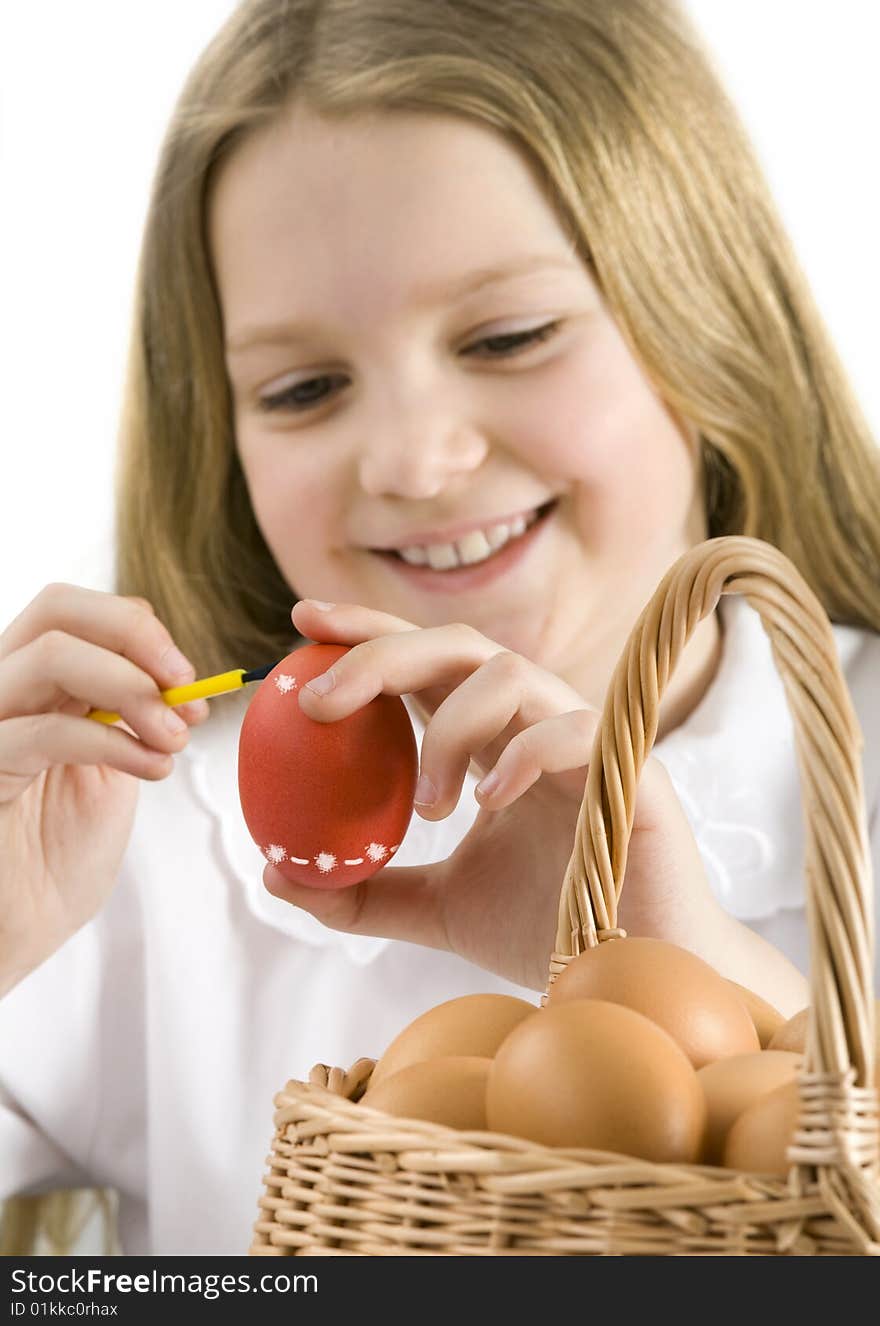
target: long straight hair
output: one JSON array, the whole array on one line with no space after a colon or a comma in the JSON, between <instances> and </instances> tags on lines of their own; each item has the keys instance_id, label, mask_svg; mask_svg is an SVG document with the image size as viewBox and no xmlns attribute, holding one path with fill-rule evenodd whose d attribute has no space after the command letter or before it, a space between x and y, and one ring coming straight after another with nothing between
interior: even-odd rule
<instances>
[{"instance_id":1,"label":"long straight hair","mask_svg":"<svg viewBox=\"0 0 880 1326\"><path fill-rule=\"evenodd\" d=\"M769 540L792 559L835 621L880 629L880 457L821 321L737 116L681 8L665 0L249 0L236 10L195 66L174 112L159 163L142 249L118 474L118 591L145 596L198 667L221 670L232 659L269 659L291 647L289 610L297 588L286 584L257 527L235 448L220 310L206 238L206 210L213 170L247 135L270 123L296 98L327 117L400 110L461 116L494 129L522 151L537 171L635 354L660 395L702 438L709 534L743 533Z\"/></svg>"},{"instance_id":2,"label":"long straight hair","mask_svg":"<svg viewBox=\"0 0 880 1326\"><path fill-rule=\"evenodd\" d=\"M699 431L705 467L708 532L750 534L775 544L796 564L834 621L880 629L880 458L800 271L740 122L682 8L671 0L247 0L238 7L194 67L171 118L155 178L140 261L117 481L117 592L145 596L200 671L221 671L232 662L273 658L291 647L289 610L295 587L286 585L257 527L236 453L219 303L206 241L206 209L213 170L249 135L270 123L296 99L328 117L401 110L460 116L499 132L531 161L638 359L662 398ZM16 1244L14 1207L7 1246Z\"/></svg>"}]
</instances>

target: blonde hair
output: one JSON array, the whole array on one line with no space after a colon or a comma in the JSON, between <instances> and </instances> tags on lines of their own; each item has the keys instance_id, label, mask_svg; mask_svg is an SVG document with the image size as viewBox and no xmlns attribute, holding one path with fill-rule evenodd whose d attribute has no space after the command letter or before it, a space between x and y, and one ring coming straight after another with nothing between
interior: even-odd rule
<instances>
[{"instance_id":1,"label":"blonde hair","mask_svg":"<svg viewBox=\"0 0 880 1326\"><path fill-rule=\"evenodd\" d=\"M102 1255L115 1255L118 1251L115 1232L116 1195L106 1190L63 1190L42 1196L16 1197L4 1202L0 1211L0 1257L31 1254L52 1256L69 1254L93 1218L99 1220L102 1231Z\"/></svg>"},{"instance_id":2,"label":"blonde hair","mask_svg":"<svg viewBox=\"0 0 880 1326\"><path fill-rule=\"evenodd\" d=\"M160 158L142 247L118 476L118 592L145 596L201 671L275 658L291 646L290 605L295 588L286 585L257 528L235 451L219 303L206 242L206 210L212 174L245 137L270 122L296 98L327 117L399 110L458 115L495 129L532 161L636 355L664 401L697 429L703 443L709 534L747 533L773 542L799 567L834 620L880 629L880 459L810 295L745 135L688 18L669 0L244 0L194 67L176 107Z\"/></svg>"},{"instance_id":3,"label":"blonde hair","mask_svg":"<svg viewBox=\"0 0 880 1326\"><path fill-rule=\"evenodd\" d=\"M330 117L399 109L459 115L497 129L536 165L634 351L664 400L700 432L705 463L709 533L749 533L774 543L798 565L834 620L880 629L880 459L809 293L735 112L681 8L666 0L320 0L245 0L198 61L179 99L161 155L144 238L118 476L118 589L147 597L190 657L203 669L222 670L233 659L268 660L290 649L292 597L257 527L235 451L220 309L205 238L205 214L212 172L244 137L273 120L295 98Z\"/></svg>"}]
</instances>

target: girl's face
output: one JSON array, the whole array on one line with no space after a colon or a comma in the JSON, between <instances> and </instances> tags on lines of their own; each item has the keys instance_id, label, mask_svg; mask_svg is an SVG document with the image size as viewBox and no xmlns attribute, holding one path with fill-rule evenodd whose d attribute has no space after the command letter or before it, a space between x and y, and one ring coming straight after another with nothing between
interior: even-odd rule
<instances>
[{"instance_id":1,"label":"girl's face","mask_svg":"<svg viewBox=\"0 0 880 1326\"><path fill-rule=\"evenodd\" d=\"M397 113L330 123L299 107L244 142L220 170L211 198L210 238L222 306L238 450L262 534L295 595L374 606L424 627L459 620L564 676L588 675L599 658L612 664L644 603L671 562L706 534L696 442L659 399L638 365L525 159L498 135L461 118Z\"/></svg>"}]
</instances>

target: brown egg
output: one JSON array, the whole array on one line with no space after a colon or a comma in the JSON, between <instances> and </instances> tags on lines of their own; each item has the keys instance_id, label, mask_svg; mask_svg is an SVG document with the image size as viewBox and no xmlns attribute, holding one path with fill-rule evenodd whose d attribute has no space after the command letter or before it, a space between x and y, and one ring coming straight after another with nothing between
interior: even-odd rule
<instances>
[{"instance_id":1,"label":"brown egg","mask_svg":"<svg viewBox=\"0 0 880 1326\"><path fill-rule=\"evenodd\" d=\"M788 1051L801 1054L805 1054L808 1009L804 1008L781 1026L773 1035L768 1048ZM880 1088L880 1000L875 1000L875 1040L874 1085Z\"/></svg>"},{"instance_id":2,"label":"brown egg","mask_svg":"<svg viewBox=\"0 0 880 1326\"><path fill-rule=\"evenodd\" d=\"M736 1119L756 1100L796 1077L802 1064L802 1056L782 1051L767 1051L729 1057L704 1066L696 1075L706 1095L708 1114L702 1157L706 1164L720 1164L726 1135Z\"/></svg>"},{"instance_id":3,"label":"brown egg","mask_svg":"<svg viewBox=\"0 0 880 1326\"><path fill-rule=\"evenodd\" d=\"M537 1006L515 997L499 994L473 994L449 1000L428 1010L403 1029L387 1048L376 1064L371 1079L371 1089L380 1081L410 1064L436 1057L459 1056L492 1057L509 1032L521 1021L537 1012Z\"/></svg>"},{"instance_id":4,"label":"brown egg","mask_svg":"<svg viewBox=\"0 0 880 1326\"><path fill-rule=\"evenodd\" d=\"M492 1060L488 1058L460 1056L436 1058L411 1064L386 1078L375 1087L371 1086L362 1098L360 1104L397 1116L429 1121L464 1130L486 1130L486 1084Z\"/></svg>"},{"instance_id":5,"label":"brown egg","mask_svg":"<svg viewBox=\"0 0 880 1326\"><path fill-rule=\"evenodd\" d=\"M791 1168L785 1154L793 1136L800 1111L800 1101L797 1081L790 1081L762 1096L744 1111L729 1129L723 1151L722 1162L723 1167L758 1174L767 1174L785 1178Z\"/></svg>"},{"instance_id":6,"label":"brown egg","mask_svg":"<svg viewBox=\"0 0 880 1326\"><path fill-rule=\"evenodd\" d=\"M804 1008L777 1028L767 1048L789 1051L803 1054L805 1050L808 1009Z\"/></svg>"},{"instance_id":7,"label":"brown egg","mask_svg":"<svg viewBox=\"0 0 880 1326\"><path fill-rule=\"evenodd\" d=\"M743 1001L751 1017L756 1030L761 1048L766 1050L773 1035L784 1023L783 1015L769 1003L747 988L733 981L728 981Z\"/></svg>"},{"instance_id":8,"label":"brown egg","mask_svg":"<svg viewBox=\"0 0 880 1326\"><path fill-rule=\"evenodd\" d=\"M641 937L610 940L577 956L552 986L548 996L549 1007L571 999L591 998L622 1004L650 1018L669 1033L683 1049L695 1068L724 1057L760 1050L756 1029L741 999L724 978L695 954L664 941Z\"/></svg>"},{"instance_id":9,"label":"brown egg","mask_svg":"<svg viewBox=\"0 0 880 1326\"><path fill-rule=\"evenodd\" d=\"M606 1150L659 1162L690 1162L697 1157L705 1123L705 1098L687 1056L664 1030L638 1012L608 1001L572 999L544 1009L514 1028L497 1053L489 1073L486 1099L488 1128L550 1146Z\"/></svg>"}]
</instances>

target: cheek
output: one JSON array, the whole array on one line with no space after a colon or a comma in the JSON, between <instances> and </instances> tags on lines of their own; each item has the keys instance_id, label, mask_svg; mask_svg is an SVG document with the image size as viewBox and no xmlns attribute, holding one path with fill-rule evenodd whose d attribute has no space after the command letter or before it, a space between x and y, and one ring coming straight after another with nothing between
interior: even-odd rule
<instances>
[{"instance_id":1,"label":"cheek","mask_svg":"<svg viewBox=\"0 0 880 1326\"><path fill-rule=\"evenodd\" d=\"M589 530L604 540L614 532L621 536L646 523L680 529L692 508L696 490L696 444L689 441L654 390L610 320L577 353L548 365L541 391L519 413L515 426L523 446L540 465L541 472L572 488Z\"/></svg>"},{"instance_id":2,"label":"cheek","mask_svg":"<svg viewBox=\"0 0 880 1326\"><path fill-rule=\"evenodd\" d=\"M319 547L318 531L326 525L331 515L333 486L315 448L298 445L281 436L256 438L245 433L239 435L239 457L257 522L270 549L283 570L287 570L292 556L311 547Z\"/></svg>"}]
</instances>

